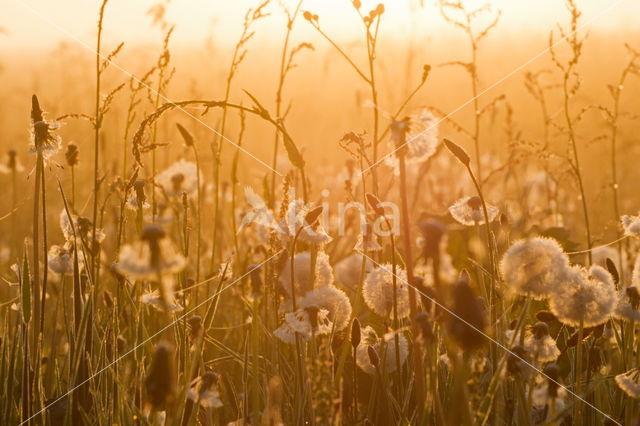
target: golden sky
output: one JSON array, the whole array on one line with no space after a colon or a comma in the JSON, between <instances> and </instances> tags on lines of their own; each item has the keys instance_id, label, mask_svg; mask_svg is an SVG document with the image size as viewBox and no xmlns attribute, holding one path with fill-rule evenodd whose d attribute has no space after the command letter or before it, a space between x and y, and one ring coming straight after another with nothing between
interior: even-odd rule
<instances>
[{"instance_id":1,"label":"golden sky","mask_svg":"<svg viewBox=\"0 0 640 426\"><path fill-rule=\"evenodd\" d=\"M0 25L5 31L0 36L0 49L47 47L65 39L75 38L93 45L96 16L101 0L0 0ZM257 4L258 0L171 0L167 7L167 20L176 25L173 44L200 46L208 36L219 44L236 40L241 29L240 24L246 9ZM566 22L567 16L563 0L492 0L492 6L502 10L500 30L515 33L523 31L549 32L558 21ZM151 26L151 18L145 13L159 0L111 0L107 6L105 39L109 42L124 41L128 43L158 42L159 30ZM423 33L438 34L438 30L446 30L433 0L386 0L385 4L387 12L384 23L386 34L400 38L409 33ZM593 19L589 26L591 30L604 29L610 31L626 28L634 28L640 9L640 0L577 0L586 21ZM361 36L361 29L354 22L355 15L349 0L306 0L302 8L319 14L322 25L338 38L347 40ZM268 9L274 14L257 29L262 40L281 40L284 25L280 5L292 5L295 0L274 0ZM298 30L301 37L313 32L302 22ZM363 0L365 10L378 1ZM465 0L470 4L483 4L487 0Z\"/></svg>"}]
</instances>

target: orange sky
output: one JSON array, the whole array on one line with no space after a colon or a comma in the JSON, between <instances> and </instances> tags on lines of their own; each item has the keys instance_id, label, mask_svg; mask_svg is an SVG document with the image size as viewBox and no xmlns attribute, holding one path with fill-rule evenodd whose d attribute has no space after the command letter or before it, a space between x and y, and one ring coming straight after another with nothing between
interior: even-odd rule
<instances>
[{"instance_id":1,"label":"orange sky","mask_svg":"<svg viewBox=\"0 0 640 426\"><path fill-rule=\"evenodd\" d=\"M50 46L64 39L75 38L92 45L94 37L96 16L101 0L2 0L0 26L7 32L0 35L0 49ZM219 44L237 40L245 9L257 4L258 0L171 0L167 9L167 19L176 25L173 44L200 46L208 36ZM143 42L158 42L159 30L150 26L151 20L145 12L159 0L111 0L107 7L105 40L113 43L122 40L128 43ZM501 30L513 32L533 30L547 34L558 21L567 21L563 0L492 0L491 5L502 10ZM445 27L433 0L386 0L385 5L388 12L384 22L386 34L398 37L417 32L436 34ZM589 24L590 29L607 29L633 28L640 13L640 2L636 0L576 0L584 14L584 21L588 21L613 5L610 10ZM321 24L337 37L346 40L360 36L361 28L356 26L354 12L348 0L306 0L302 8L320 14ZM284 24L280 4L292 5L295 0L274 0L268 9L274 14L257 27L262 40L280 40ZM301 37L313 32L302 22L297 29ZM378 2L364 0L364 10ZM484 4L486 0L465 0L470 4Z\"/></svg>"}]
</instances>

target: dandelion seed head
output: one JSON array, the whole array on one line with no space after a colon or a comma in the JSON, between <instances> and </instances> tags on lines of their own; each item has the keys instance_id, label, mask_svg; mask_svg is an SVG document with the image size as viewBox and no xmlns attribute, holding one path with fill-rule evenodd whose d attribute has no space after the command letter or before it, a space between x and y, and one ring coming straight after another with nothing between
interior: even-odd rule
<instances>
[{"instance_id":1,"label":"dandelion seed head","mask_svg":"<svg viewBox=\"0 0 640 426\"><path fill-rule=\"evenodd\" d=\"M549 299L549 307L560 322L570 326L578 326L593 327L606 322L616 307L618 296L611 276L604 268L594 265L588 270L580 266L572 266L566 279L556 286Z\"/></svg>"},{"instance_id":2,"label":"dandelion seed head","mask_svg":"<svg viewBox=\"0 0 640 426\"><path fill-rule=\"evenodd\" d=\"M61 246L57 245L52 245L49 250L48 255L48 266L50 270L58 274L63 275L69 275L73 273L73 261L70 252L65 248Z\"/></svg>"},{"instance_id":3,"label":"dandelion seed head","mask_svg":"<svg viewBox=\"0 0 640 426\"><path fill-rule=\"evenodd\" d=\"M500 263L500 271L505 282L513 292L540 300L546 298L560 283L564 281L569 271L569 260L559 244L555 240L550 238L537 237L532 239L522 240L515 243L508 249Z\"/></svg>"},{"instance_id":4,"label":"dandelion seed head","mask_svg":"<svg viewBox=\"0 0 640 426\"><path fill-rule=\"evenodd\" d=\"M553 362L559 357L560 353L555 341L549 334L547 323L539 322L532 326L531 330L532 334L526 337L524 341L524 346L531 358L539 362Z\"/></svg>"},{"instance_id":5,"label":"dandelion seed head","mask_svg":"<svg viewBox=\"0 0 640 426\"><path fill-rule=\"evenodd\" d=\"M301 295L303 290L308 290L312 289L311 276L311 254L308 252L301 252L294 255L294 277L296 289L296 294ZM331 285L334 280L333 270L329 262L329 258L327 254L323 252L318 252L317 255L315 269L315 281L312 286L316 288ZM282 287L291 297L291 260L288 258L282 270L279 279Z\"/></svg>"},{"instance_id":6,"label":"dandelion seed head","mask_svg":"<svg viewBox=\"0 0 640 426\"><path fill-rule=\"evenodd\" d=\"M359 283L361 271L363 264L363 258L364 260L365 274L373 269L373 262L359 253L354 253L339 261L334 267L336 282L348 289L356 289Z\"/></svg>"},{"instance_id":7,"label":"dandelion seed head","mask_svg":"<svg viewBox=\"0 0 640 426\"><path fill-rule=\"evenodd\" d=\"M476 196L468 196L460 199L448 208L452 217L458 222L463 225L468 226L482 225L485 224L485 219L480 197ZM493 222L497 217L500 211L497 207L489 204L486 205L489 222Z\"/></svg>"},{"instance_id":8,"label":"dandelion seed head","mask_svg":"<svg viewBox=\"0 0 640 426\"><path fill-rule=\"evenodd\" d=\"M407 284L407 275L405 270L397 267L394 277L392 264L385 264L372 270L366 275L362 289L364 300L368 307L374 312L382 317L387 318L393 314L393 310L394 288L393 283L395 278L397 293L397 314L399 319L408 317L410 312L409 307L409 292Z\"/></svg>"},{"instance_id":9,"label":"dandelion seed head","mask_svg":"<svg viewBox=\"0 0 640 426\"><path fill-rule=\"evenodd\" d=\"M399 363L401 367L404 364L408 355L408 344L407 340L403 334L399 332L388 332L380 339L374 329L370 326L366 326L361 331L361 340L356 349L356 365L364 372L371 375L376 374L376 368L371 362L369 354L369 348L373 348L378 357L380 363L379 368L386 373L392 373L397 369L395 339L397 335L399 351Z\"/></svg>"},{"instance_id":10,"label":"dandelion seed head","mask_svg":"<svg viewBox=\"0 0 640 426\"><path fill-rule=\"evenodd\" d=\"M640 399L640 369L634 368L626 372L615 376L615 381L619 388L625 392L629 396L635 399Z\"/></svg>"},{"instance_id":11,"label":"dandelion seed head","mask_svg":"<svg viewBox=\"0 0 640 426\"><path fill-rule=\"evenodd\" d=\"M156 178L157 184L161 186L164 192L170 197L181 197L183 193L190 195L196 193L198 182L198 171L195 163L181 159L170 166L159 174Z\"/></svg>"},{"instance_id":12,"label":"dandelion seed head","mask_svg":"<svg viewBox=\"0 0 640 426\"><path fill-rule=\"evenodd\" d=\"M349 321L351 317L352 309L351 303L347 295L339 289L331 285L327 285L315 289L308 292L300 301L300 306L303 308L311 306L315 306L327 310L329 319L333 322L336 331L340 331L344 329L349 325Z\"/></svg>"},{"instance_id":13,"label":"dandelion seed head","mask_svg":"<svg viewBox=\"0 0 640 426\"><path fill-rule=\"evenodd\" d=\"M625 236L636 236L640 235L640 215L637 216L625 215L620 218L624 231Z\"/></svg>"}]
</instances>

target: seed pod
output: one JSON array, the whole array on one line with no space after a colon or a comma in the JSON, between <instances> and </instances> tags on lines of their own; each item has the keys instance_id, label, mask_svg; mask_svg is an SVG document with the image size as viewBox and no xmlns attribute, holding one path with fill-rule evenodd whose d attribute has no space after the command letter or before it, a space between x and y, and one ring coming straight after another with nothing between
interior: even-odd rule
<instances>
[{"instance_id":1,"label":"seed pod","mask_svg":"<svg viewBox=\"0 0 640 426\"><path fill-rule=\"evenodd\" d=\"M620 277L616 266L614 262L611 259L607 257L605 263L606 268L613 278L615 284L617 285L619 282Z\"/></svg>"},{"instance_id":2,"label":"seed pod","mask_svg":"<svg viewBox=\"0 0 640 426\"><path fill-rule=\"evenodd\" d=\"M361 340L361 326L359 320L356 318L353 319L351 330L351 344L353 348L356 348L359 344Z\"/></svg>"},{"instance_id":3,"label":"seed pod","mask_svg":"<svg viewBox=\"0 0 640 426\"><path fill-rule=\"evenodd\" d=\"M368 346L367 351L370 363L376 368L379 366L379 357L374 347L372 346Z\"/></svg>"},{"instance_id":4,"label":"seed pod","mask_svg":"<svg viewBox=\"0 0 640 426\"><path fill-rule=\"evenodd\" d=\"M525 362L527 359L527 352L522 346L518 345L512 348L508 356L507 361L507 370L510 374L515 376L519 375L523 372L523 368L526 364Z\"/></svg>"},{"instance_id":5,"label":"seed pod","mask_svg":"<svg viewBox=\"0 0 640 426\"><path fill-rule=\"evenodd\" d=\"M179 123L176 123L176 126L184 141L186 146L190 147L194 146L194 139L190 132Z\"/></svg>"},{"instance_id":6,"label":"seed pod","mask_svg":"<svg viewBox=\"0 0 640 426\"><path fill-rule=\"evenodd\" d=\"M448 150L464 165L468 167L470 164L470 158L464 149L455 143L448 139L444 137L444 143Z\"/></svg>"},{"instance_id":7,"label":"seed pod","mask_svg":"<svg viewBox=\"0 0 640 426\"><path fill-rule=\"evenodd\" d=\"M323 207L322 206L318 206L307 213L305 217L305 223L309 226L313 228L317 223L323 211Z\"/></svg>"},{"instance_id":8,"label":"seed pod","mask_svg":"<svg viewBox=\"0 0 640 426\"><path fill-rule=\"evenodd\" d=\"M560 369L556 363L550 363L544 368L543 372L547 377L548 381L548 385L547 387L548 391L548 395L552 398L557 397L557 391L559 387L559 377Z\"/></svg>"},{"instance_id":9,"label":"seed pod","mask_svg":"<svg viewBox=\"0 0 640 426\"><path fill-rule=\"evenodd\" d=\"M176 393L176 386L174 374L173 355L174 349L168 342L162 342L157 345L148 374L144 382L147 402L153 410L160 411L166 409L166 406L173 403Z\"/></svg>"},{"instance_id":10,"label":"seed pod","mask_svg":"<svg viewBox=\"0 0 640 426\"><path fill-rule=\"evenodd\" d=\"M419 226L424 239L423 252L423 256L426 258L433 258L439 254L440 247L442 238L446 231L445 225L438 221L425 220L421 222Z\"/></svg>"},{"instance_id":11,"label":"seed pod","mask_svg":"<svg viewBox=\"0 0 640 426\"><path fill-rule=\"evenodd\" d=\"M69 144L65 153L65 156L67 163L70 167L74 167L78 164L78 160L79 154L78 147L74 144Z\"/></svg>"},{"instance_id":12,"label":"seed pod","mask_svg":"<svg viewBox=\"0 0 640 426\"><path fill-rule=\"evenodd\" d=\"M485 326L484 309L480 302L469 285L468 278L468 274L464 270L453 289L453 305L451 310L454 315L449 317L449 330L452 337L463 350L474 350L484 345L485 339L483 332Z\"/></svg>"},{"instance_id":13,"label":"seed pod","mask_svg":"<svg viewBox=\"0 0 640 426\"><path fill-rule=\"evenodd\" d=\"M415 316L414 320L416 327L419 331L419 335L425 343L429 341L434 337L432 327L432 322L430 317L427 312L420 312Z\"/></svg>"},{"instance_id":14,"label":"seed pod","mask_svg":"<svg viewBox=\"0 0 640 426\"><path fill-rule=\"evenodd\" d=\"M546 323L542 322L538 322L532 326L531 329L532 333L536 339L540 340L549 335L549 331L548 326Z\"/></svg>"},{"instance_id":15,"label":"seed pod","mask_svg":"<svg viewBox=\"0 0 640 426\"><path fill-rule=\"evenodd\" d=\"M538 311L535 315L536 319L543 322L548 323L552 322L557 321L557 320L556 316L552 313L548 311Z\"/></svg>"}]
</instances>

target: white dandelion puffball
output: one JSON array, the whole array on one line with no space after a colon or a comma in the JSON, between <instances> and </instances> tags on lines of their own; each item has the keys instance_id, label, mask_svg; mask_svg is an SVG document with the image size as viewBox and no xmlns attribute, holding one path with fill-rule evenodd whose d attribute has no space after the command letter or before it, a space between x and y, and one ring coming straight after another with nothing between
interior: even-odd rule
<instances>
[{"instance_id":1,"label":"white dandelion puffball","mask_svg":"<svg viewBox=\"0 0 640 426\"><path fill-rule=\"evenodd\" d=\"M274 331L274 335L285 343L294 344L298 335L304 341L311 339L314 334L329 334L334 328L333 324L329 318L329 311L326 309L318 309L318 307L312 307L299 308L296 312L290 312L285 315L283 323ZM312 324L311 318L311 314L315 315L315 324Z\"/></svg>"},{"instance_id":2,"label":"white dandelion puffball","mask_svg":"<svg viewBox=\"0 0 640 426\"><path fill-rule=\"evenodd\" d=\"M352 306L348 297L344 292L333 286L329 285L327 286L319 287L307 293L300 301L300 306L303 308L311 306L315 306L328 311L328 317L334 324L336 331L340 331L346 328L349 324L352 311Z\"/></svg>"},{"instance_id":3,"label":"white dandelion puffball","mask_svg":"<svg viewBox=\"0 0 640 426\"><path fill-rule=\"evenodd\" d=\"M618 301L613 316L617 319L628 321L640 322L640 293L638 289L639 288L633 285L621 290L618 294Z\"/></svg>"},{"instance_id":4,"label":"white dandelion puffball","mask_svg":"<svg viewBox=\"0 0 640 426\"><path fill-rule=\"evenodd\" d=\"M480 197L476 196L468 196L460 199L448 208L452 217L458 222L463 225L468 226L482 225L485 224L485 218ZM490 204L486 204L488 221L493 222L497 217L500 212L498 208Z\"/></svg>"},{"instance_id":5,"label":"white dandelion puffball","mask_svg":"<svg viewBox=\"0 0 640 426\"><path fill-rule=\"evenodd\" d=\"M562 248L556 240L550 238L537 237L527 240L521 240L515 243L507 250L500 263L500 271L505 282L511 290L518 294L526 295L539 300L546 298L566 277L569 272L569 260Z\"/></svg>"},{"instance_id":6,"label":"white dandelion puffball","mask_svg":"<svg viewBox=\"0 0 640 426\"><path fill-rule=\"evenodd\" d=\"M611 275L603 267L593 266L588 270L580 266L572 266L566 280L557 286L549 298L549 306L552 313L563 323L570 326L577 326L581 324L586 327L593 327L606 322L616 307L618 296Z\"/></svg>"},{"instance_id":7,"label":"white dandelion puffball","mask_svg":"<svg viewBox=\"0 0 640 426\"><path fill-rule=\"evenodd\" d=\"M316 260L315 271L315 281L312 286L311 279L311 254L308 252L302 252L294 255L294 275L296 294L299 297L306 291L316 288L331 285L334 279L332 267L329 262L329 258L327 254L323 252L318 252ZM290 297L291 295L291 260L289 257L280 275L279 280L281 285Z\"/></svg>"},{"instance_id":8,"label":"white dandelion puffball","mask_svg":"<svg viewBox=\"0 0 640 426\"><path fill-rule=\"evenodd\" d=\"M524 346L528 353L536 360L543 363L555 361L560 355L560 351L557 346L555 340L549 335L539 337L534 335L531 335L524 339Z\"/></svg>"},{"instance_id":9,"label":"white dandelion puffball","mask_svg":"<svg viewBox=\"0 0 640 426\"><path fill-rule=\"evenodd\" d=\"M640 235L640 215L637 216L625 215L620 218L624 230L624 234L628 236L636 236Z\"/></svg>"},{"instance_id":10,"label":"white dandelion puffball","mask_svg":"<svg viewBox=\"0 0 640 426\"><path fill-rule=\"evenodd\" d=\"M144 241L138 241L130 245L124 245L121 249L118 260L115 267L118 272L132 280L155 280L160 276L178 273L186 266L186 259L181 254L177 252L170 240L167 238L162 238L157 242L158 248L158 258L153 255L154 250L148 242ZM155 260L156 264L152 264Z\"/></svg>"},{"instance_id":11,"label":"white dandelion puffball","mask_svg":"<svg viewBox=\"0 0 640 426\"><path fill-rule=\"evenodd\" d=\"M396 122L402 125L408 125L408 129L404 147L406 152L405 157L407 163L419 163L424 161L431 157L436 151L439 141L438 119L434 116L432 112L425 108L418 113L410 115L408 123L402 122ZM385 160L385 164L397 170L398 164L397 156L388 156ZM395 151L397 148L397 142L392 136L390 149Z\"/></svg>"},{"instance_id":12,"label":"white dandelion puffball","mask_svg":"<svg viewBox=\"0 0 640 426\"><path fill-rule=\"evenodd\" d=\"M623 373L615 376L615 381L619 388L625 392L629 396L636 399L640 399L640 369L635 368Z\"/></svg>"},{"instance_id":13,"label":"white dandelion puffball","mask_svg":"<svg viewBox=\"0 0 640 426\"><path fill-rule=\"evenodd\" d=\"M334 268L335 270L336 282L348 289L356 289L359 284L363 263L363 258L365 259L364 264L364 272L365 274L373 269L373 264L371 260L363 257L360 253L355 253L337 262Z\"/></svg>"},{"instance_id":14,"label":"white dandelion puffball","mask_svg":"<svg viewBox=\"0 0 640 426\"><path fill-rule=\"evenodd\" d=\"M185 160L181 159L170 166L159 174L155 180L169 197L180 197L184 193L190 195L196 192L198 179L197 168L196 164Z\"/></svg>"},{"instance_id":15,"label":"white dandelion puffball","mask_svg":"<svg viewBox=\"0 0 640 426\"><path fill-rule=\"evenodd\" d=\"M380 360L380 364L379 368L385 373L391 373L396 370L398 362L396 362L396 335L398 340L399 363L401 367L407 359L408 351L408 344L407 340L401 332L392 332L386 333L381 340L371 326L365 326L361 332L361 341L356 349L356 363L359 368L366 373L372 375L376 374L376 368L371 364L368 351L370 345L377 353Z\"/></svg>"},{"instance_id":16,"label":"white dandelion puffball","mask_svg":"<svg viewBox=\"0 0 640 426\"><path fill-rule=\"evenodd\" d=\"M409 306L409 291L407 283L407 275L405 270L400 268L396 268L395 278L391 264L384 264L368 273L365 279L362 291L365 302L370 309L382 317L388 317L393 314L393 310L394 288L393 283L394 277L396 282L397 298L397 314L399 319L408 317L410 313Z\"/></svg>"}]
</instances>

